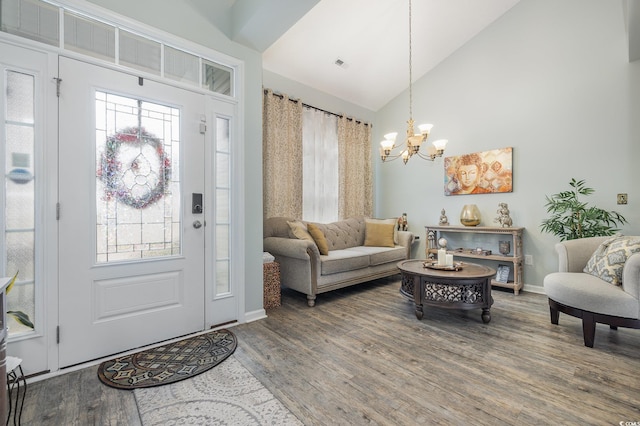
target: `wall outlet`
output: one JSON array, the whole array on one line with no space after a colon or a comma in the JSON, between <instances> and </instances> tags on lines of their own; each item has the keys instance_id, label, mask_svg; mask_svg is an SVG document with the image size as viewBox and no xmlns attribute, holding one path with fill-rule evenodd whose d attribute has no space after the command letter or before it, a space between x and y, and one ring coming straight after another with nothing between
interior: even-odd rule
<instances>
[{"instance_id":1,"label":"wall outlet","mask_svg":"<svg viewBox=\"0 0 640 426\"><path fill-rule=\"evenodd\" d=\"M525 255L524 258L525 265L533 265L533 256L531 255Z\"/></svg>"},{"instance_id":2,"label":"wall outlet","mask_svg":"<svg viewBox=\"0 0 640 426\"><path fill-rule=\"evenodd\" d=\"M617 204L622 205L627 204L628 199L627 197L627 193L621 193L617 194Z\"/></svg>"}]
</instances>

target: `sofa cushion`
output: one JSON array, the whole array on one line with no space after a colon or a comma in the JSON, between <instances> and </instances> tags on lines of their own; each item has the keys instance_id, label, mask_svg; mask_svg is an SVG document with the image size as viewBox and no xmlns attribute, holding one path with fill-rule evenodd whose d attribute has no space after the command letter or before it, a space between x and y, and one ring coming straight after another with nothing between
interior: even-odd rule
<instances>
[{"instance_id":1,"label":"sofa cushion","mask_svg":"<svg viewBox=\"0 0 640 426\"><path fill-rule=\"evenodd\" d=\"M389 224L385 223L373 222L368 219L365 222L365 239L364 246L390 247L394 247L394 232L395 224Z\"/></svg>"},{"instance_id":2,"label":"sofa cushion","mask_svg":"<svg viewBox=\"0 0 640 426\"><path fill-rule=\"evenodd\" d=\"M394 244L398 244L399 243L398 236L398 231L397 227L398 223L398 218L380 219L370 218L366 218L364 223L372 223L389 224L393 225L394 232L393 233L393 238Z\"/></svg>"},{"instance_id":3,"label":"sofa cushion","mask_svg":"<svg viewBox=\"0 0 640 426\"><path fill-rule=\"evenodd\" d=\"M314 239L309 233L305 224L299 221L286 221L290 228L289 237L291 238L295 238L310 241L315 243Z\"/></svg>"},{"instance_id":4,"label":"sofa cushion","mask_svg":"<svg viewBox=\"0 0 640 426\"><path fill-rule=\"evenodd\" d=\"M618 285L622 285L622 276L624 265L628 257L632 254L640 251L640 237L632 237L616 236L605 241L598 247L589 260L583 271L595 276L611 284Z\"/></svg>"},{"instance_id":5,"label":"sofa cushion","mask_svg":"<svg viewBox=\"0 0 640 426\"><path fill-rule=\"evenodd\" d=\"M637 319L639 315L639 301L619 287L613 286L597 277L586 273L557 272L546 275L543 284L546 295L551 299L559 303L579 309L602 314Z\"/></svg>"},{"instance_id":6,"label":"sofa cushion","mask_svg":"<svg viewBox=\"0 0 640 426\"><path fill-rule=\"evenodd\" d=\"M398 262L406 259L407 248L400 246L395 246L394 248L380 247L358 246L348 250L358 251L369 256L369 265L374 266L392 262Z\"/></svg>"},{"instance_id":7,"label":"sofa cushion","mask_svg":"<svg viewBox=\"0 0 640 426\"><path fill-rule=\"evenodd\" d=\"M345 249L351 247L359 246L364 244L365 230L365 225L363 216L358 218L350 218L326 224L318 223L313 224L322 231L327 242L329 251Z\"/></svg>"},{"instance_id":8,"label":"sofa cushion","mask_svg":"<svg viewBox=\"0 0 640 426\"><path fill-rule=\"evenodd\" d=\"M331 250L327 256L321 256L321 275L327 275L369 267L369 256L365 253L349 248L350 249L336 250Z\"/></svg>"},{"instance_id":9,"label":"sofa cushion","mask_svg":"<svg viewBox=\"0 0 640 426\"><path fill-rule=\"evenodd\" d=\"M327 242L323 232L319 228L316 224L310 223L306 225L308 230L316 244L321 255L327 255L329 251Z\"/></svg>"}]
</instances>

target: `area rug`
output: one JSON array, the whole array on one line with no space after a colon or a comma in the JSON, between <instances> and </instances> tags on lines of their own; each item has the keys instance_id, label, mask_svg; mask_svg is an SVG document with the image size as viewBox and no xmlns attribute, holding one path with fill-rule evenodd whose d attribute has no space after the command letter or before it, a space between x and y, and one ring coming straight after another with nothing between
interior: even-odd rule
<instances>
[{"instance_id":1,"label":"area rug","mask_svg":"<svg viewBox=\"0 0 640 426\"><path fill-rule=\"evenodd\" d=\"M209 370L223 361L235 351L237 344L237 339L231 331L223 329L209 332L168 344L104 362L98 367L98 375L101 381L109 386L122 389L133 389L165 385L193 377Z\"/></svg>"},{"instance_id":2,"label":"area rug","mask_svg":"<svg viewBox=\"0 0 640 426\"><path fill-rule=\"evenodd\" d=\"M165 386L133 390L143 426L164 425L231 425L238 426L261 425L303 425L300 421L232 355L215 368L190 379Z\"/></svg>"}]
</instances>

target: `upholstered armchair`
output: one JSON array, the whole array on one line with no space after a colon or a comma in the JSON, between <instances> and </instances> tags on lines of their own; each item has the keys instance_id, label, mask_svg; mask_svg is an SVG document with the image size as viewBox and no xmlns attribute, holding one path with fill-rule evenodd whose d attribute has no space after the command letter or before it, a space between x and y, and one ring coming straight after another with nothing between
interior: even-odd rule
<instances>
[{"instance_id":1,"label":"upholstered armchair","mask_svg":"<svg viewBox=\"0 0 640 426\"><path fill-rule=\"evenodd\" d=\"M640 328L640 244L640 237L594 237L560 242L555 247L559 257L559 271L545 276L543 284L549 303L552 324L558 324L560 312L582 319L584 343L586 347L593 347L594 343L596 323L608 324L614 330L620 327Z\"/></svg>"}]
</instances>

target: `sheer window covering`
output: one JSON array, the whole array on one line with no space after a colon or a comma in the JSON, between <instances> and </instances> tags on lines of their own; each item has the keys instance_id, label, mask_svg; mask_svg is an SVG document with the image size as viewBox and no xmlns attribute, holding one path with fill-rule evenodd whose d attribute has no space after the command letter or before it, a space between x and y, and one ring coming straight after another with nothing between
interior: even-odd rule
<instances>
[{"instance_id":1,"label":"sheer window covering","mask_svg":"<svg viewBox=\"0 0 640 426\"><path fill-rule=\"evenodd\" d=\"M337 221L339 216L338 207L339 174L338 159L338 119L335 115L329 114L319 110L306 107L303 111L303 136L302 140L303 150L303 220L314 222L327 223Z\"/></svg>"}]
</instances>

